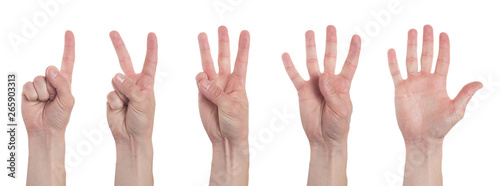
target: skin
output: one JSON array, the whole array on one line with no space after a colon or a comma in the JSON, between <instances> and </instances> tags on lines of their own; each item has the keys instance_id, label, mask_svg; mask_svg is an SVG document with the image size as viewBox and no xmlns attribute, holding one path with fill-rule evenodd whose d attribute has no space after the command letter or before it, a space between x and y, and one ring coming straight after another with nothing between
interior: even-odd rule
<instances>
[{"instance_id":1,"label":"skin","mask_svg":"<svg viewBox=\"0 0 500 186\"><path fill-rule=\"evenodd\" d=\"M69 122L72 110L75 100L71 92L71 84L74 61L75 61L75 45L74 36L71 31L67 31L65 35L65 45L61 68L60 72L55 66L49 66L46 70L45 76L37 76L32 82L28 82L23 86L22 101L22 115L28 135L29 153L27 180L27 185L48 186L60 186L65 185L66 179L64 162L65 154L65 129Z\"/></svg>"},{"instance_id":2,"label":"skin","mask_svg":"<svg viewBox=\"0 0 500 186\"><path fill-rule=\"evenodd\" d=\"M242 31L240 35L238 51L233 72L231 74L230 52L228 31L226 27L222 26L218 28L219 44L219 51L218 60L219 72L216 73L212 59L209 45L206 33L200 33L198 37L203 70L196 77L199 93L199 104L200 116L204 127L212 143L213 150L212 169L211 167L210 185L248 185L249 152L248 139L248 101L245 89L246 76L250 39L248 31Z\"/></svg>"},{"instance_id":3,"label":"skin","mask_svg":"<svg viewBox=\"0 0 500 186\"><path fill-rule=\"evenodd\" d=\"M450 47L449 38L446 33L441 33L439 37L439 52L434 73L431 72L433 57L433 29L429 24L424 27L423 45L421 57L421 70L418 72L417 47L417 32L414 28L408 32L408 41L406 62L408 75L407 79L402 79L399 69L394 48L388 51L389 66L395 87L395 102L397 121L405 142L406 148L406 158L404 182L403 185L407 186L420 185L426 185L433 186L442 185L442 174L441 170L442 152L442 146L444 138L454 125L463 118L467 104L476 91L482 88L482 84L478 82L473 82L465 85L455 98L451 99L447 93L446 86L446 80L450 59Z\"/></svg>"},{"instance_id":4,"label":"skin","mask_svg":"<svg viewBox=\"0 0 500 186\"><path fill-rule=\"evenodd\" d=\"M310 79L306 82L296 70L288 53L282 55L283 64L298 93L301 119L304 129L310 143L311 155L308 181L308 185L312 186L331 185L347 185L346 167L347 161L347 139L352 111L353 107L351 102L349 93L352 81L358 62L361 45L361 41L359 36L353 35L348 55L340 74L335 74L336 59L337 53L337 44L336 31L335 26L327 26L326 47L324 62L324 72L320 73L316 50L315 40L313 31L307 31L305 35L306 39L306 45L307 67Z\"/></svg>"},{"instance_id":5,"label":"skin","mask_svg":"<svg viewBox=\"0 0 500 186\"><path fill-rule=\"evenodd\" d=\"M149 33L147 41L147 52L143 68L141 73L135 73L130 56L118 32L112 30L110 37L118 57L122 69L125 74L118 73L112 80L114 90L109 93L107 97L107 117L110 128L116 143L117 157L115 179L115 185L125 186L129 185L138 186L154 185L152 170L153 164L153 154L152 137L155 109L154 81L157 63L157 39L155 33Z\"/></svg>"}]
</instances>

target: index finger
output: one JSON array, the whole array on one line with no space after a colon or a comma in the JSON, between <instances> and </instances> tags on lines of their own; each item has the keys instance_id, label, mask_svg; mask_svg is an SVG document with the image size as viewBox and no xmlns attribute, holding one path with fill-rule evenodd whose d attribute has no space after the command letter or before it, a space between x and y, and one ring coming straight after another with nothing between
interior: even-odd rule
<instances>
[{"instance_id":1,"label":"index finger","mask_svg":"<svg viewBox=\"0 0 500 186\"><path fill-rule=\"evenodd\" d=\"M65 32L65 45L64 49L62 62L61 67L61 73L66 77L70 84L71 84L72 79L72 75L75 58L75 42L74 35L71 30L70 32L69 30Z\"/></svg>"},{"instance_id":2,"label":"index finger","mask_svg":"<svg viewBox=\"0 0 500 186\"><path fill-rule=\"evenodd\" d=\"M122 69L125 74L125 75L129 76L135 74L132 63L131 59L124 43L121 37L117 31L113 31L109 34L116 52L119 59L119 62Z\"/></svg>"},{"instance_id":3,"label":"index finger","mask_svg":"<svg viewBox=\"0 0 500 186\"><path fill-rule=\"evenodd\" d=\"M233 72L235 75L243 79L246 79L247 66L248 62L249 50L250 40L250 36L248 31L245 30L241 32L239 42L239 47L235 63L235 66Z\"/></svg>"},{"instance_id":4,"label":"index finger","mask_svg":"<svg viewBox=\"0 0 500 186\"><path fill-rule=\"evenodd\" d=\"M361 40L359 36L358 35L354 35L351 40L351 44L349 50L348 55L344 64L343 68L340 73L342 76L350 81L352 81L355 72L357 68L360 53L361 45Z\"/></svg>"},{"instance_id":5,"label":"index finger","mask_svg":"<svg viewBox=\"0 0 500 186\"><path fill-rule=\"evenodd\" d=\"M443 32L443 33L440 34L439 42L439 46L438 57L436 66L435 73L441 75L445 77L447 76L450 60L450 43L449 38L447 34Z\"/></svg>"},{"instance_id":6,"label":"index finger","mask_svg":"<svg viewBox=\"0 0 500 186\"><path fill-rule=\"evenodd\" d=\"M306 39L306 55L307 67L309 74L310 78L317 77L319 77L320 73L320 71L318 63L316 48L314 31L308 30L305 35Z\"/></svg>"},{"instance_id":7,"label":"index finger","mask_svg":"<svg viewBox=\"0 0 500 186\"><path fill-rule=\"evenodd\" d=\"M198 35L198 39L199 45L201 58L202 62L202 66L203 70L207 75L209 79L210 80L214 78L217 74L215 71L215 70L211 54L207 36L205 33L201 33Z\"/></svg>"},{"instance_id":8,"label":"index finger","mask_svg":"<svg viewBox=\"0 0 500 186\"><path fill-rule=\"evenodd\" d=\"M156 35L153 33L149 33L148 36L147 47L147 51L145 61L143 66L142 73L151 77L154 79L156 71L157 63L157 55L158 57L157 50L158 48L157 39Z\"/></svg>"}]
</instances>

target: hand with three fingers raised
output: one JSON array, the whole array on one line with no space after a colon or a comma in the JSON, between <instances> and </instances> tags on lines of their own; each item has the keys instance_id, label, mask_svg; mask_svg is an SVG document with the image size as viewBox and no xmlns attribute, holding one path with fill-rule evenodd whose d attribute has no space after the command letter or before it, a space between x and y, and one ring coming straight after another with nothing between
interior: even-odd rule
<instances>
[{"instance_id":1,"label":"hand with three fingers raised","mask_svg":"<svg viewBox=\"0 0 500 186\"><path fill-rule=\"evenodd\" d=\"M231 73L230 51L228 31L226 27L222 26L218 30L219 51L218 60L219 72L216 74L211 55L206 33L202 33L198 36L203 71L196 76L196 79L199 91L199 109L202 122L205 129L212 143L213 149L213 156L210 180L210 185L248 185L249 152L248 139L248 101L245 88L246 74L248 58L250 39L248 31L241 31L237 55L233 72Z\"/></svg>"}]
</instances>

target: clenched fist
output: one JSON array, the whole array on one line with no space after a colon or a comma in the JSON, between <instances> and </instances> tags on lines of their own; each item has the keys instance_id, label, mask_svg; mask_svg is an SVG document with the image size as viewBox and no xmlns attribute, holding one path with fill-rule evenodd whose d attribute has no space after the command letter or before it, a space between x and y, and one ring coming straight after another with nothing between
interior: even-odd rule
<instances>
[{"instance_id":1,"label":"clenched fist","mask_svg":"<svg viewBox=\"0 0 500 186\"><path fill-rule=\"evenodd\" d=\"M72 74L75 57L75 52L74 37L72 31L67 31L66 34L64 55L63 57L61 71L59 71L55 66L49 66L45 72L45 76L37 76L32 82L28 82L23 86L22 111L23 119L28 133L34 133L39 132L43 133L58 132L64 132L65 129L69 121L71 113L75 100L71 92L71 86Z\"/></svg>"}]
</instances>

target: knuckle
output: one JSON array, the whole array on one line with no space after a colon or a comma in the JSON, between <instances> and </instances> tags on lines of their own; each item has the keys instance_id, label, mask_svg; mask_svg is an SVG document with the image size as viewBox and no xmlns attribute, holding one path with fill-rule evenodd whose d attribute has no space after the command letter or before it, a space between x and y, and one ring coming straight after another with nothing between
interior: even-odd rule
<instances>
[{"instance_id":1,"label":"knuckle","mask_svg":"<svg viewBox=\"0 0 500 186\"><path fill-rule=\"evenodd\" d=\"M30 81L26 82L23 86L23 90L26 90L30 88L31 85L32 87L33 83Z\"/></svg>"},{"instance_id":2,"label":"knuckle","mask_svg":"<svg viewBox=\"0 0 500 186\"><path fill-rule=\"evenodd\" d=\"M459 121L461 119L465 116L465 108L466 107L455 104L452 104L454 105L449 109L451 109L451 113L455 115Z\"/></svg>"},{"instance_id":3,"label":"knuckle","mask_svg":"<svg viewBox=\"0 0 500 186\"><path fill-rule=\"evenodd\" d=\"M310 58L305 61L309 64L310 63L317 63L318 60L314 58Z\"/></svg>"},{"instance_id":4,"label":"knuckle","mask_svg":"<svg viewBox=\"0 0 500 186\"><path fill-rule=\"evenodd\" d=\"M75 103L76 102L74 96L73 95L69 95L68 98L68 100L67 100L70 107L74 107L73 106Z\"/></svg>"},{"instance_id":5,"label":"knuckle","mask_svg":"<svg viewBox=\"0 0 500 186\"><path fill-rule=\"evenodd\" d=\"M107 100L110 101L108 100L113 100L115 95L116 95L115 91L112 91L108 93L107 96Z\"/></svg>"},{"instance_id":6,"label":"knuckle","mask_svg":"<svg viewBox=\"0 0 500 186\"><path fill-rule=\"evenodd\" d=\"M34 78L33 82L40 83L45 82L45 77L43 76L38 76Z\"/></svg>"}]
</instances>

